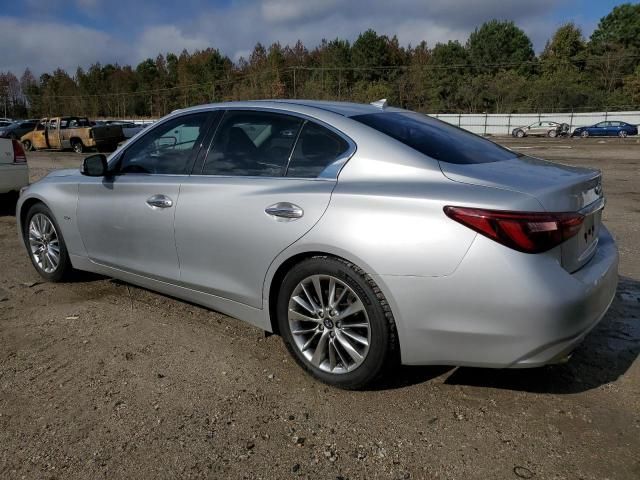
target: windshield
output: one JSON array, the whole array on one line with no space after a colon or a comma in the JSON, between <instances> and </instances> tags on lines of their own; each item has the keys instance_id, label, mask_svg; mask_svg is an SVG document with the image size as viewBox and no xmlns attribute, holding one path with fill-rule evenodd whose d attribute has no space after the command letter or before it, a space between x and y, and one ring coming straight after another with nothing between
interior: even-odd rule
<instances>
[{"instance_id":1,"label":"windshield","mask_svg":"<svg viewBox=\"0 0 640 480\"><path fill-rule=\"evenodd\" d=\"M444 122L425 115L412 112L383 112L377 113L353 116L352 119L371 127L436 160L456 164L472 164L485 163L508 160L521 156L486 139Z\"/></svg>"}]
</instances>

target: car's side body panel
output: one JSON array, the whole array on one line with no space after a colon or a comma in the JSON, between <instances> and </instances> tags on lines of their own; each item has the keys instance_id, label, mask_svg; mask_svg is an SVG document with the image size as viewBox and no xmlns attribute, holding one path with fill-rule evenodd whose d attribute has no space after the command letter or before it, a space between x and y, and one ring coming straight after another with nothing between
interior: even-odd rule
<instances>
[{"instance_id":1,"label":"car's side body panel","mask_svg":"<svg viewBox=\"0 0 640 480\"><path fill-rule=\"evenodd\" d=\"M157 194L167 195L176 205L179 201L179 193L180 177L131 174L104 179L85 176L79 184L77 219L80 233L89 258L96 263L123 269L133 273L144 275L162 280L178 282L179 278L179 266L175 247L174 228L175 208L160 209L150 206L146 200Z\"/></svg>"},{"instance_id":2,"label":"car's side body panel","mask_svg":"<svg viewBox=\"0 0 640 480\"><path fill-rule=\"evenodd\" d=\"M194 175L183 179L176 211L175 238L180 265L180 281L183 285L243 303L256 308L262 308L263 279L271 262L279 253L310 230L323 215L328 205L335 182L330 180L309 180L288 178L202 176ZM301 218L285 219L268 215L264 210L281 202L288 202L300 207L303 212Z\"/></svg>"}]
</instances>

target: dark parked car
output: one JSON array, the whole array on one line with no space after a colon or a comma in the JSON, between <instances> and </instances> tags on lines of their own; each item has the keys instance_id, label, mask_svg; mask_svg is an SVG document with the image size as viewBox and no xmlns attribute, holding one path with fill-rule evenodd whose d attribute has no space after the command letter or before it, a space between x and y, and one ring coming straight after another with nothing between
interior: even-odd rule
<instances>
[{"instance_id":1,"label":"dark parked car","mask_svg":"<svg viewBox=\"0 0 640 480\"><path fill-rule=\"evenodd\" d=\"M573 131L572 136L580 136L584 138L591 136L618 136L623 138L629 135L638 135L638 127L621 121L603 121L591 126L579 127Z\"/></svg>"},{"instance_id":2,"label":"dark parked car","mask_svg":"<svg viewBox=\"0 0 640 480\"><path fill-rule=\"evenodd\" d=\"M6 138L19 139L25 134L33 130L36 125L37 121L33 120L27 120L25 121L17 121L9 125L4 127L0 127L0 138Z\"/></svg>"}]
</instances>

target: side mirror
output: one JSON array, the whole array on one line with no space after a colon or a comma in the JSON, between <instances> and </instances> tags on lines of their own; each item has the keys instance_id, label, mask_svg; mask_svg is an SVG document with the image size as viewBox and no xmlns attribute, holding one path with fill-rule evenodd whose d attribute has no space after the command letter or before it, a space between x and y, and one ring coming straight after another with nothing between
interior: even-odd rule
<instances>
[{"instance_id":1,"label":"side mirror","mask_svg":"<svg viewBox=\"0 0 640 480\"><path fill-rule=\"evenodd\" d=\"M104 154L97 154L86 157L83 161L81 171L83 175L94 177L102 177L106 175L108 171L107 159Z\"/></svg>"}]
</instances>

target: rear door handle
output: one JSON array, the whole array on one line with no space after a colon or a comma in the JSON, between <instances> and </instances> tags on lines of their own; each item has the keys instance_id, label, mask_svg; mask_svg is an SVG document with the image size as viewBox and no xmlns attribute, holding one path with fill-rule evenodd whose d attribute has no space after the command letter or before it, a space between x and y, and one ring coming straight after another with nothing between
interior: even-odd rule
<instances>
[{"instance_id":1,"label":"rear door handle","mask_svg":"<svg viewBox=\"0 0 640 480\"><path fill-rule=\"evenodd\" d=\"M302 217L304 213L302 208L294 204L287 202L280 202L270 206L265 209L265 212L269 215L280 218L289 219L297 219Z\"/></svg>"},{"instance_id":2,"label":"rear door handle","mask_svg":"<svg viewBox=\"0 0 640 480\"><path fill-rule=\"evenodd\" d=\"M159 208L168 208L172 207L173 203L172 199L165 195L161 194L153 195L146 200L146 202L149 206Z\"/></svg>"}]
</instances>

